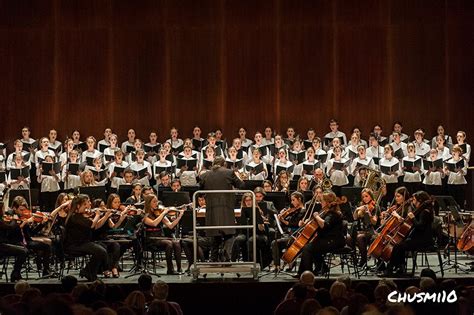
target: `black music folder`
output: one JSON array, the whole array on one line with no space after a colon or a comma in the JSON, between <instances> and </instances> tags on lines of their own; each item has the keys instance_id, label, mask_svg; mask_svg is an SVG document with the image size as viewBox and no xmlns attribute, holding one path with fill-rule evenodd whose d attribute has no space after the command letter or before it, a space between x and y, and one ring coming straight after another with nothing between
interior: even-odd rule
<instances>
[{"instance_id":1,"label":"black music folder","mask_svg":"<svg viewBox=\"0 0 474 315\"><path fill-rule=\"evenodd\" d=\"M114 166L113 172L115 173L115 177L117 177L122 178L123 176L124 170L125 172L126 167L116 166L118 165Z\"/></svg>"},{"instance_id":2,"label":"black music folder","mask_svg":"<svg viewBox=\"0 0 474 315\"><path fill-rule=\"evenodd\" d=\"M423 161L424 168L425 170L429 170L431 168L442 169L443 167L443 162L442 158L441 158L434 161L430 161L426 160Z\"/></svg>"},{"instance_id":3,"label":"black music folder","mask_svg":"<svg viewBox=\"0 0 474 315\"><path fill-rule=\"evenodd\" d=\"M276 173L277 175L280 174L281 171L286 171L290 173L292 173L294 169L294 165L288 166L290 167L286 167L278 165L276 167Z\"/></svg>"},{"instance_id":4,"label":"black music folder","mask_svg":"<svg viewBox=\"0 0 474 315\"><path fill-rule=\"evenodd\" d=\"M380 168L381 172L387 175L389 175L389 173L391 173L395 172L399 170L399 164L397 161L397 163L391 166L382 166L381 164Z\"/></svg>"},{"instance_id":5,"label":"black music folder","mask_svg":"<svg viewBox=\"0 0 474 315\"><path fill-rule=\"evenodd\" d=\"M177 147L172 147L171 151L172 151L174 155L176 155L181 152L183 151L184 144L182 145L181 145Z\"/></svg>"},{"instance_id":6,"label":"black music folder","mask_svg":"<svg viewBox=\"0 0 474 315\"><path fill-rule=\"evenodd\" d=\"M79 169L80 164L78 163L68 163L67 168L68 172L72 175L78 175Z\"/></svg>"},{"instance_id":7,"label":"black music folder","mask_svg":"<svg viewBox=\"0 0 474 315\"><path fill-rule=\"evenodd\" d=\"M205 169L210 170L212 166L213 162L214 161L210 161L206 159L203 160L203 165L202 165Z\"/></svg>"},{"instance_id":8,"label":"black music folder","mask_svg":"<svg viewBox=\"0 0 474 315\"><path fill-rule=\"evenodd\" d=\"M29 177L30 167L28 166L26 166L20 169L18 168L11 168L10 171L10 178L13 180L17 180L20 176L24 178L28 178Z\"/></svg>"},{"instance_id":9,"label":"black music folder","mask_svg":"<svg viewBox=\"0 0 474 315\"><path fill-rule=\"evenodd\" d=\"M303 164L303 170L307 171L306 172L306 174L311 174L313 173L315 169L319 168L321 164L320 164L319 160L317 163L313 164Z\"/></svg>"},{"instance_id":10,"label":"black music folder","mask_svg":"<svg viewBox=\"0 0 474 315\"><path fill-rule=\"evenodd\" d=\"M320 155L315 155L315 159L321 162L322 163L326 163L326 162L328 155L326 154L318 154Z\"/></svg>"},{"instance_id":11,"label":"black music folder","mask_svg":"<svg viewBox=\"0 0 474 315\"><path fill-rule=\"evenodd\" d=\"M380 161L381 158L379 157L372 157L372 159L374 162L374 164L379 165Z\"/></svg>"},{"instance_id":12,"label":"black music folder","mask_svg":"<svg viewBox=\"0 0 474 315\"><path fill-rule=\"evenodd\" d=\"M42 167L42 174L45 175L50 175L50 171L52 170L57 174L59 174L61 169L61 162L52 163L44 162L43 162L41 163Z\"/></svg>"},{"instance_id":13,"label":"black music folder","mask_svg":"<svg viewBox=\"0 0 474 315\"><path fill-rule=\"evenodd\" d=\"M349 149L348 150L349 159L353 160L354 159L357 157L358 157L358 153L353 151Z\"/></svg>"},{"instance_id":14,"label":"black music folder","mask_svg":"<svg viewBox=\"0 0 474 315\"><path fill-rule=\"evenodd\" d=\"M197 151L201 151L204 146L206 145L207 141L207 140L202 138L200 139L192 139L192 141L193 149Z\"/></svg>"},{"instance_id":15,"label":"black music folder","mask_svg":"<svg viewBox=\"0 0 474 315\"><path fill-rule=\"evenodd\" d=\"M99 170L91 169L90 170L94 177L95 181L97 181L99 182L105 179L106 177L106 170L104 169Z\"/></svg>"},{"instance_id":16,"label":"black music folder","mask_svg":"<svg viewBox=\"0 0 474 315\"><path fill-rule=\"evenodd\" d=\"M233 168L241 169L243 165L243 163L241 159L239 159L233 162L233 161L226 160L226 167L229 169L235 169Z\"/></svg>"},{"instance_id":17,"label":"black music folder","mask_svg":"<svg viewBox=\"0 0 474 315\"><path fill-rule=\"evenodd\" d=\"M456 172L457 169L461 169L464 168L464 161L462 158L461 160L455 163L449 162L445 162L446 167L447 167L450 172Z\"/></svg>"},{"instance_id":18,"label":"black music folder","mask_svg":"<svg viewBox=\"0 0 474 315\"><path fill-rule=\"evenodd\" d=\"M88 148L87 143L83 142L79 142L81 143L75 144L73 145L73 149L79 152L87 151Z\"/></svg>"},{"instance_id":19,"label":"black music folder","mask_svg":"<svg viewBox=\"0 0 474 315\"><path fill-rule=\"evenodd\" d=\"M105 149L109 147L110 147L110 145L99 143L98 148L101 153L104 153Z\"/></svg>"},{"instance_id":20,"label":"black music folder","mask_svg":"<svg viewBox=\"0 0 474 315\"><path fill-rule=\"evenodd\" d=\"M113 162L115 158L114 155L109 155L105 154L104 157L106 162L108 163Z\"/></svg>"},{"instance_id":21,"label":"black music folder","mask_svg":"<svg viewBox=\"0 0 474 315\"><path fill-rule=\"evenodd\" d=\"M22 141L23 145L23 151L31 152L29 151L34 150L36 150L38 147L38 142L37 140L31 143L26 143Z\"/></svg>"},{"instance_id":22,"label":"black music folder","mask_svg":"<svg viewBox=\"0 0 474 315\"><path fill-rule=\"evenodd\" d=\"M337 137L324 137L324 145L330 147L332 146L332 142L334 138L339 138L340 140L341 145L344 145L344 138L341 136Z\"/></svg>"},{"instance_id":23,"label":"black music folder","mask_svg":"<svg viewBox=\"0 0 474 315\"><path fill-rule=\"evenodd\" d=\"M31 155L31 153L29 152L24 155L23 156L23 161L25 162L29 162Z\"/></svg>"},{"instance_id":24,"label":"black music folder","mask_svg":"<svg viewBox=\"0 0 474 315\"><path fill-rule=\"evenodd\" d=\"M306 152L304 151L296 153L297 152L289 151L288 154L288 160L297 164L301 164L305 159Z\"/></svg>"},{"instance_id":25,"label":"black music folder","mask_svg":"<svg viewBox=\"0 0 474 315\"><path fill-rule=\"evenodd\" d=\"M6 182L6 172L4 171L0 171L0 183L2 183Z\"/></svg>"},{"instance_id":26,"label":"black music folder","mask_svg":"<svg viewBox=\"0 0 474 315\"><path fill-rule=\"evenodd\" d=\"M195 167L197 167L197 159L182 159L178 158L177 161L177 168L181 169L184 166L188 168L186 169L190 171L194 170Z\"/></svg>"},{"instance_id":27,"label":"black music folder","mask_svg":"<svg viewBox=\"0 0 474 315\"><path fill-rule=\"evenodd\" d=\"M403 159L404 155L404 153L402 149L403 148L400 148L394 152L393 156L400 160Z\"/></svg>"},{"instance_id":28,"label":"black music folder","mask_svg":"<svg viewBox=\"0 0 474 315\"><path fill-rule=\"evenodd\" d=\"M94 164L94 159L96 158L92 157L86 156L86 165L88 166L92 166L93 168Z\"/></svg>"},{"instance_id":29,"label":"black music folder","mask_svg":"<svg viewBox=\"0 0 474 315\"><path fill-rule=\"evenodd\" d=\"M160 145L159 143L155 144L145 144L143 147L145 153L152 154L158 154L161 146Z\"/></svg>"},{"instance_id":30,"label":"black music folder","mask_svg":"<svg viewBox=\"0 0 474 315\"><path fill-rule=\"evenodd\" d=\"M167 167L161 166L154 166L154 172L155 176L157 176L162 172L166 172L164 173L170 174L174 173L175 167L173 166L165 166Z\"/></svg>"},{"instance_id":31,"label":"black music folder","mask_svg":"<svg viewBox=\"0 0 474 315\"><path fill-rule=\"evenodd\" d=\"M147 171L147 167L145 167L139 170L133 170L133 173L136 178L141 179L145 177L146 175L147 177L146 173Z\"/></svg>"},{"instance_id":32,"label":"black music folder","mask_svg":"<svg viewBox=\"0 0 474 315\"><path fill-rule=\"evenodd\" d=\"M333 161L333 169L341 171L345 168L350 165L350 161L344 162Z\"/></svg>"},{"instance_id":33,"label":"black music folder","mask_svg":"<svg viewBox=\"0 0 474 315\"><path fill-rule=\"evenodd\" d=\"M264 171L264 164L262 161L261 163L255 166L246 165L246 170L249 172L253 172L254 175L259 174Z\"/></svg>"},{"instance_id":34,"label":"black music folder","mask_svg":"<svg viewBox=\"0 0 474 315\"><path fill-rule=\"evenodd\" d=\"M129 154L130 153L131 153L135 151L135 147L134 145L126 144L125 149L125 153Z\"/></svg>"},{"instance_id":35,"label":"black music folder","mask_svg":"<svg viewBox=\"0 0 474 315\"><path fill-rule=\"evenodd\" d=\"M415 170L413 170L413 167L417 167L421 169L421 163L422 159L418 159L414 161L409 161L403 160L404 171L407 172L411 173L415 173Z\"/></svg>"}]
</instances>

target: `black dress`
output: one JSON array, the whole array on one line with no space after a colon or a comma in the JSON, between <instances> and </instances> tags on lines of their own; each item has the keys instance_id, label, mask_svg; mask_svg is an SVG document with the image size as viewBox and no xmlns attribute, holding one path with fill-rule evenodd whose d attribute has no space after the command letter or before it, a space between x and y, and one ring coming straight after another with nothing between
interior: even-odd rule
<instances>
[{"instance_id":1,"label":"black dress","mask_svg":"<svg viewBox=\"0 0 474 315\"><path fill-rule=\"evenodd\" d=\"M339 248L344 247L345 243L345 239L342 215L341 213L330 211L324 217L324 227L320 228L317 237L303 248L301 258L301 262L299 267L298 274L302 274L304 271L308 270L312 271L313 261L316 265L316 271L320 271L323 267L324 261L323 259L325 254Z\"/></svg>"},{"instance_id":2,"label":"black dress","mask_svg":"<svg viewBox=\"0 0 474 315\"><path fill-rule=\"evenodd\" d=\"M419 209L415 210L415 216L413 220L413 227L410 233L406 239L393 247L393 249L390 261L387 267L387 273L391 273L394 267L402 268L404 265L406 251L414 251L432 246L434 242L432 224L434 219L434 215L431 203L431 201L422 204Z\"/></svg>"}]
</instances>

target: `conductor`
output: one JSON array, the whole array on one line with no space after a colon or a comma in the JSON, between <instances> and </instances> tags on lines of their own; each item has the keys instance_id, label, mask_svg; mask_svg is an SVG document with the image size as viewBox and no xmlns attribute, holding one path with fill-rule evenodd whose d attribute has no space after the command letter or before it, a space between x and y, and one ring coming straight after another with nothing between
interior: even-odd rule
<instances>
[{"instance_id":1,"label":"conductor","mask_svg":"<svg viewBox=\"0 0 474 315\"><path fill-rule=\"evenodd\" d=\"M211 193L206 195L206 226L226 226L235 225L235 216L234 212L235 202L235 195L231 193ZM234 187L240 189L244 187L244 184L232 170L225 168L225 159L219 156L214 159L211 170L201 175L200 180L200 188L203 190L232 190ZM218 261L219 248L223 242L223 261L229 261L230 259L234 239L235 229L223 229L221 230L207 230L206 235L213 238L213 242L211 250L211 261Z\"/></svg>"}]
</instances>

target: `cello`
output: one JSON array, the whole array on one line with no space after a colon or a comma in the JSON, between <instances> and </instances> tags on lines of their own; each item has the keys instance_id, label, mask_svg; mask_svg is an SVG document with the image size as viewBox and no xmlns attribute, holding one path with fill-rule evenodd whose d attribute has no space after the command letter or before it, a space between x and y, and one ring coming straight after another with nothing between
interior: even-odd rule
<instances>
[{"instance_id":1,"label":"cello","mask_svg":"<svg viewBox=\"0 0 474 315\"><path fill-rule=\"evenodd\" d=\"M474 255L474 221L471 221L469 225L467 225L465 229L461 235L456 245L458 250L464 252L468 253L470 255Z\"/></svg>"},{"instance_id":2,"label":"cello","mask_svg":"<svg viewBox=\"0 0 474 315\"><path fill-rule=\"evenodd\" d=\"M285 263L290 264L300 255L303 249L307 244L311 242L317 237L317 233L320 228L318 223L315 218L311 216L311 220L305 224L302 228L297 231L296 236L294 236L294 240L290 246L286 250L282 258ZM338 204L347 203L347 197L343 196L335 201ZM328 210L326 209L321 212L320 216L322 217L326 214Z\"/></svg>"},{"instance_id":3,"label":"cello","mask_svg":"<svg viewBox=\"0 0 474 315\"><path fill-rule=\"evenodd\" d=\"M381 232L373 242L369 248L368 255L369 255L375 258L379 258L386 262L388 262L391 258L394 246L400 244L410 233L413 227L414 223L414 218L407 217L401 222L398 221L395 216L391 216L387 221ZM431 200L427 200L421 204L419 208L415 210L414 215L415 216L423 209L423 205L432 202Z\"/></svg>"}]
</instances>

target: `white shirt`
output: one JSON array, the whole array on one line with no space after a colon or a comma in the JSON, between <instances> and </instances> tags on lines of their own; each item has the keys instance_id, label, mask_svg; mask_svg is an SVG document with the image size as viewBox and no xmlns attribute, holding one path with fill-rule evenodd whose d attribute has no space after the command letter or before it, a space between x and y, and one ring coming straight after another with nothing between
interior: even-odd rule
<instances>
[{"instance_id":1,"label":"white shirt","mask_svg":"<svg viewBox=\"0 0 474 315\"><path fill-rule=\"evenodd\" d=\"M334 158L333 158L328 161L326 166L327 170L327 175L330 179L334 186L343 186L348 184L349 182L347 175L348 172L347 167L345 171L338 170L334 170L332 173L331 170L334 164L335 160ZM346 163L348 160L344 158L340 158L342 159L336 162L342 163Z\"/></svg>"},{"instance_id":2,"label":"white shirt","mask_svg":"<svg viewBox=\"0 0 474 315\"><path fill-rule=\"evenodd\" d=\"M412 143L415 145L416 155L421 156L425 156L428 154L429 154L430 149L431 149L429 145L424 142L423 142L419 144L416 141Z\"/></svg>"},{"instance_id":3,"label":"white shirt","mask_svg":"<svg viewBox=\"0 0 474 315\"><path fill-rule=\"evenodd\" d=\"M424 170L425 177L423 181L423 184L428 185L434 185L441 186L442 184L442 180L445 176L442 170L428 173L429 172L428 170ZM425 160L429 161L432 161L431 157L429 157Z\"/></svg>"},{"instance_id":4,"label":"white shirt","mask_svg":"<svg viewBox=\"0 0 474 315\"><path fill-rule=\"evenodd\" d=\"M150 163L146 161L143 161L143 163L138 163L137 161L130 164L130 169L132 169L134 171L139 171L143 169L144 168L148 169L146 171L151 175L147 175L140 179L138 178L136 179L138 183L142 184L142 186L149 186L149 180L151 177L152 172Z\"/></svg>"},{"instance_id":5,"label":"white shirt","mask_svg":"<svg viewBox=\"0 0 474 315\"><path fill-rule=\"evenodd\" d=\"M419 171L411 173L412 172L403 171L404 175L403 181L408 183L417 182L421 182L421 175L423 172L423 165L421 157L417 156L413 158L407 157L402 158L402 162L403 166L401 167L404 167L404 163L405 161L414 162L420 160L421 160L420 169Z\"/></svg>"},{"instance_id":6,"label":"white shirt","mask_svg":"<svg viewBox=\"0 0 474 315\"><path fill-rule=\"evenodd\" d=\"M467 163L465 162L463 167L460 172L453 172L449 171L448 180L448 184L451 185L456 185L467 184L467 182L465 178L465 176L467 173ZM453 157L446 162L451 163L456 163L460 161L455 161Z\"/></svg>"},{"instance_id":7,"label":"white shirt","mask_svg":"<svg viewBox=\"0 0 474 315\"><path fill-rule=\"evenodd\" d=\"M340 145L344 147L347 143L347 139L345 133L344 133L340 131L335 132L335 133L331 131L332 132L327 133L324 137L325 138L333 138L331 139L338 137L338 138L341 137L343 138L342 144ZM328 146L332 147L332 143Z\"/></svg>"},{"instance_id":8,"label":"white shirt","mask_svg":"<svg viewBox=\"0 0 474 315\"><path fill-rule=\"evenodd\" d=\"M403 142L401 142L398 144L394 142L391 142L390 145L392 146L394 153L398 151L399 149L403 149L402 150L404 157L408 155L407 146L407 144Z\"/></svg>"},{"instance_id":9,"label":"white shirt","mask_svg":"<svg viewBox=\"0 0 474 315\"><path fill-rule=\"evenodd\" d=\"M91 158L94 159L101 156L103 154L99 151L94 149L94 151L86 151L82 152L81 159L81 161L87 163L87 158Z\"/></svg>"},{"instance_id":10,"label":"white shirt","mask_svg":"<svg viewBox=\"0 0 474 315\"><path fill-rule=\"evenodd\" d=\"M396 169L396 174L389 175L382 173L382 177L386 182L388 184L394 183L398 183L398 176L402 175L401 174L400 165L398 158L393 157L389 160L383 157L380 161L380 166L391 167L396 164L399 163L397 171Z\"/></svg>"},{"instance_id":11,"label":"white shirt","mask_svg":"<svg viewBox=\"0 0 474 315\"><path fill-rule=\"evenodd\" d=\"M64 183L64 188L65 190L77 188L77 187L81 186L81 182L80 177L79 175L75 175L69 174L68 176L67 174L68 168L68 164L66 164L62 167L62 171L61 178ZM66 176L66 174L67 175L67 179Z\"/></svg>"},{"instance_id":12,"label":"white shirt","mask_svg":"<svg viewBox=\"0 0 474 315\"><path fill-rule=\"evenodd\" d=\"M15 165L14 158L16 154L16 152L15 152L8 155L6 163L6 169L9 170ZM21 153L22 157L25 157L28 153L29 152L23 151ZM28 166L30 166L30 159L27 160L29 161L25 161L25 165Z\"/></svg>"},{"instance_id":13,"label":"white shirt","mask_svg":"<svg viewBox=\"0 0 474 315\"><path fill-rule=\"evenodd\" d=\"M253 160L247 163L247 165L251 167L255 167L261 164L263 164L263 171L257 174L249 174L249 179L252 180L265 180L268 173L266 165L262 160L259 164L256 164Z\"/></svg>"},{"instance_id":14,"label":"white shirt","mask_svg":"<svg viewBox=\"0 0 474 315\"><path fill-rule=\"evenodd\" d=\"M41 183L41 192L52 192L59 191L60 189L58 181L55 176L47 175L39 175L38 178L38 182ZM61 174L57 174L58 178Z\"/></svg>"},{"instance_id":15,"label":"white shirt","mask_svg":"<svg viewBox=\"0 0 474 315\"><path fill-rule=\"evenodd\" d=\"M50 156L53 157L54 162L55 160L55 154L52 150L48 149L47 151L41 151L41 150L36 152L35 155L35 163L37 168L39 168L40 163L39 161L44 159L46 156Z\"/></svg>"},{"instance_id":16,"label":"white shirt","mask_svg":"<svg viewBox=\"0 0 474 315\"><path fill-rule=\"evenodd\" d=\"M120 177L111 177L115 167L116 166L124 168L127 168L129 164L123 160L121 164L117 164L114 160L114 162L110 163L108 167L108 170L109 178L111 181L111 187L114 188L118 188L118 185Z\"/></svg>"}]
</instances>

